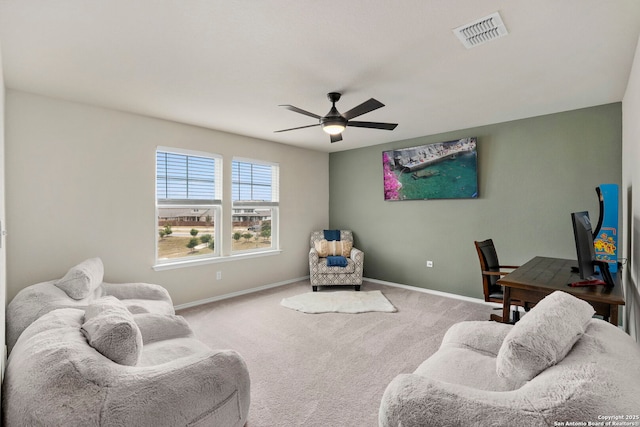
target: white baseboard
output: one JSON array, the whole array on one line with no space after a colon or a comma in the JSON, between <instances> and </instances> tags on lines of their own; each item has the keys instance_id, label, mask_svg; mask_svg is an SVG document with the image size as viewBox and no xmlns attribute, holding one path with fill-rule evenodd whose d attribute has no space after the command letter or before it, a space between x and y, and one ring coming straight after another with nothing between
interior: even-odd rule
<instances>
[{"instance_id":1,"label":"white baseboard","mask_svg":"<svg viewBox=\"0 0 640 427\"><path fill-rule=\"evenodd\" d=\"M289 284L309 279L309 275L303 277L297 278L253 288L218 296L195 301L175 306L175 310L179 310L193 307L209 303L249 294ZM363 280L368 282L420 292L461 300L469 302L487 305L493 307L503 307L498 303L486 302L482 299L464 296L446 292L434 290L402 284L364 277Z\"/></svg>"},{"instance_id":2,"label":"white baseboard","mask_svg":"<svg viewBox=\"0 0 640 427\"><path fill-rule=\"evenodd\" d=\"M176 305L174 310L179 310L193 307L209 303L223 300L256 292L273 288L309 279L309 276L299 277L301 278L290 279L285 281L269 284L258 287L213 297L195 301L183 304Z\"/></svg>"},{"instance_id":3,"label":"white baseboard","mask_svg":"<svg viewBox=\"0 0 640 427\"><path fill-rule=\"evenodd\" d=\"M502 304L499 303L487 302L482 299L464 296L446 292L434 290L418 287L391 282L375 279L367 278L362 279L369 282L388 286L401 288L409 290L431 294L465 301L475 303L487 305L493 307L502 307Z\"/></svg>"},{"instance_id":4,"label":"white baseboard","mask_svg":"<svg viewBox=\"0 0 640 427\"><path fill-rule=\"evenodd\" d=\"M293 283L309 279L309 276L304 276L299 278L291 279L284 281L265 285L240 291L200 300L174 306L176 311L226 299L249 294ZM488 302L478 298L469 297L441 291L434 290L375 279L364 277L363 281L420 292L426 293L449 298L486 305L496 308L501 308L502 304L498 303ZM522 313L525 312L523 307L512 307L512 309L516 309ZM1 370L6 363L0 366ZM6 359L6 349L5 351L5 361ZM624 319L624 311L622 315Z\"/></svg>"}]
</instances>

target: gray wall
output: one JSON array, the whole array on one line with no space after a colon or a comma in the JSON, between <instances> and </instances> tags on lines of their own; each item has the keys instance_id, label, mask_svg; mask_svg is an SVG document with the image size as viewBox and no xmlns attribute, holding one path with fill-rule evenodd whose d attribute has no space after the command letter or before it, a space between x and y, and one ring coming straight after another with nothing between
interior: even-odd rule
<instances>
[{"instance_id":1,"label":"gray wall","mask_svg":"<svg viewBox=\"0 0 640 427\"><path fill-rule=\"evenodd\" d=\"M621 103L607 105L441 134L331 154L329 162L330 224L332 228L349 228L354 231L357 246L365 251L365 277L475 297L483 297L478 258L472 241L493 238L502 264L521 264L537 255L568 258L576 258L570 215L572 211L587 210L597 219L598 205L594 188L601 183L621 183ZM381 151L455 139L475 135L478 139L479 199L471 199L387 202L383 201ZM426 259L434 262L434 268L426 268Z\"/></svg>"},{"instance_id":2,"label":"gray wall","mask_svg":"<svg viewBox=\"0 0 640 427\"><path fill-rule=\"evenodd\" d=\"M640 115L640 42L637 46L634 61L625 95L623 99L623 172L622 201L625 226L623 230L624 240L624 257L629 261L625 270L625 326L630 335L640 342L640 190L640 171L638 167L640 163L640 123L637 119Z\"/></svg>"},{"instance_id":3,"label":"gray wall","mask_svg":"<svg viewBox=\"0 0 640 427\"><path fill-rule=\"evenodd\" d=\"M150 282L166 286L176 304L188 303L308 276L308 237L311 231L328 225L328 154L182 124L9 90L6 95L6 147L8 246L8 295L9 301L22 288L38 282L62 277L70 267L90 257L100 256L105 264L105 282ZM280 234L281 254L163 271L153 271L157 233L155 213L155 151L157 145L217 153L225 156L225 176L229 179L232 155L280 163ZM231 202L227 199L223 205L223 230L231 230ZM217 270L222 272L222 280L215 280Z\"/></svg>"},{"instance_id":4,"label":"gray wall","mask_svg":"<svg viewBox=\"0 0 640 427\"><path fill-rule=\"evenodd\" d=\"M0 223L1 221L0 234L5 226L5 161L4 146L5 124L4 120L5 114L5 90L2 63L2 55L0 51ZM3 349L0 353L0 370L4 376L5 328L5 315L6 297L7 293L6 288L6 244L4 236L0 236L0 241L1 245L0 250L0 349Z\"/></svg>"}]
</instances>

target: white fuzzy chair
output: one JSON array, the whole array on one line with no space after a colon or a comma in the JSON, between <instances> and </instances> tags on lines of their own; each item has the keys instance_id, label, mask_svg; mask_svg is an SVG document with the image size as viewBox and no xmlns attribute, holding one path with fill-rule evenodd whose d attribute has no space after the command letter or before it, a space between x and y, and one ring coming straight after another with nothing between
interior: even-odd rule
<instances>
[{"instance_id":1,"label":"white fuzzy chair","mask_svg":"<svg viewBox=\"0 0 640 427\"><path fill-rule=\"evenodd\" d=\"M594 311L589 304L566 293L558 291L545 298L514 325L486 321L462 322L451 327L444 337L440 349L419 366L413 374L399 374L389 385L384 393L379 412L379 425L399 427L436 426L525 426L561 425L553 423L596 423L605 421L604 416L640 416L640 346L623 331L607 322L592 318Z\"/></svg>"},{"instance_id":2,"label":"white fuzzy chair","mask_svg":"<svg viewBox=\"0 0 640 427\"><path fill-rule=\"evenodd\" d=\"M8 361L2 392L3 404L3 424L9 426L134 426L139 427L188 426L212 426L241 427L246 423L250 404L250 382L247 368L242 358L232 350L212 350L196 339L185 320L181 316L154 314L131 314L116 298L102 298L93 302L84 310L69 308L55 310L42 316L25 329L15 344Z\"/></svg>"},{"instance_id":3,"label":"white fuzzy chair","mask_svg":"<svg viewBox=\"0 0 640 427\"><path fill-rule=\"evenodd\" d=\"M145 283L127 283L113 284L103 282L104 267L100 258L93 258L84 261L68 270L63 278L36 284L23 289L16 295L8 306L6 316L7 331L6 335L8 352L12 351L13 346L24 329L40 317L53 310L61 308L72 308L85 309L92 301L104 296L113 296L122 301L132 313L144 313L175 314L173 304L170 296L166 289L158 285Z\"/></svg>"}]
</instances>

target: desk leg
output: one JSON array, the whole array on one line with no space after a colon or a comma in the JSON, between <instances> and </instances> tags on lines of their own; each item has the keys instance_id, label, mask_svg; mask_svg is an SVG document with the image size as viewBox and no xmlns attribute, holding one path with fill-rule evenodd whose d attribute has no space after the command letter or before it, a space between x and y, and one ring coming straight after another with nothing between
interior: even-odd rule
<instances>
[{"instance_id":1,"label":"desk leg","mask_svg":"<svg viewBox=\"0 0 640 427\"><path fill-rule=\"evenodd\" d=\"M510 323L510 310L511 306L510 302L511 298L510 295L511 291L511 287L505 286L503 288L503 307L502 322L505 323Z\"/></svg>"},{"instance_id":2,"label":"desk leg","mask_svg":"<svg viewBox=\"0 0 640 427\"><path fill-rule=\"evenodd\" d=\"M618 327L618 305L616 304L611 304L610 307L610 311L609 322L613 324L614 326Z\"/></svg>"}]
</instances>

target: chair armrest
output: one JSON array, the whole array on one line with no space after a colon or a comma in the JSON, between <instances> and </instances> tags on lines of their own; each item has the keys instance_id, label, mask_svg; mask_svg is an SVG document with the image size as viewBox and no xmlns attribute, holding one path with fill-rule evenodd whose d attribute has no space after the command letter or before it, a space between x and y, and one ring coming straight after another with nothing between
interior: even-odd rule
<instances>
[{"instance_id":1,"label":"chair armrest","mask_svg":"<svg viewBox=\"0 0 640 427\"><path fill-rule=\"evenodd\" d=\"M445 334L442 341L441 347L450 346L466 347L482 353L497 356L500 348L506 336L514 325L489 321L465 321L453 325Z\"/></svg>"},{"instance_id":2,"label":"chair armrest","mask_svg":"<svg viewBox=\"0 0 640 427\"><path fill-rule=\"evenodd\" d=\"M312 264L317 264L319 260L319 256L317 251L315 248L311 248L309 252L309 263Z\"/></svg>"},{"instance_id":3,"label":"chair armrest","mask_svg":"<svg viewBox=\"0 0 640 427\"><path fill-rule=\"evenodd\" d=\"M352 247L352 249L350 253L350 258L351 258L357 263L363 264L364 252L354 247Z\"/></svg>"},{"instance_id":4,"label":"chair armrest","mask_svg":"<svg viewBox=\"0 0 640 427\"><path fill-rule=\"evenodd\" d=\"M250 378L245 362L235 351L212 351L208 353L198 353L156 366L124 368L111 385L113 392L107 394L100 411L105 417L100 421L107 425L140 425L140 420L144 420L144 425L155 426L192 425L220 425L240 427L245 423L249 408L250 396Z\"/></svg>"},{"instance_id":5,"label":"chair armrest","mask_svg":"<svg viewBox=\"0 0 640 427\"><path fill-rule=\"evenodd\" d=\"M173 305L171 298L167 290L160 285L145 283L121 283L115 284L103 282L101 286L105 295L110 295L115 297L118 299L142 299L166 301Z\"/></svg>"},{"instance_id":6,"label":"chair armrest","mask_svg":"<svg viewBox=\"0 0 640 427\"><path fill-rule=\"evenodd\" d=\"M142 313L140 314L134 314L133 317L141 332L143 340L143 344L146 345L157 341L194 336L193 332L187 322L182 316L151 313Z\"/></svg>"},{"instance_id":7,"label":"chair armrest","mask_svg":"<svg viewBox=\"0 0 640 427\"><path fill-rule=\"evenodd\" d=\"M385 390L379 411L379 423L380 427L421 426L428 422L428 425L466 426L509 425L533 426L548 425L541 412L530 403L526 395L517 391L511 392L495 392L476 389L461 385L448 383L413 374L402 374L395 377Z\"/></svg>"},{"instance_id":8,"label":"chair armrest","mask_svg":"<svg viewBox=\"0 0 640 427\"><path fill-rule=\"evenodd\" d=\"M504 276L508 274L509 274L509 272L495 271L482 271L483 276L484 275L491 276Z\"/></svg>"}]
</instances>

